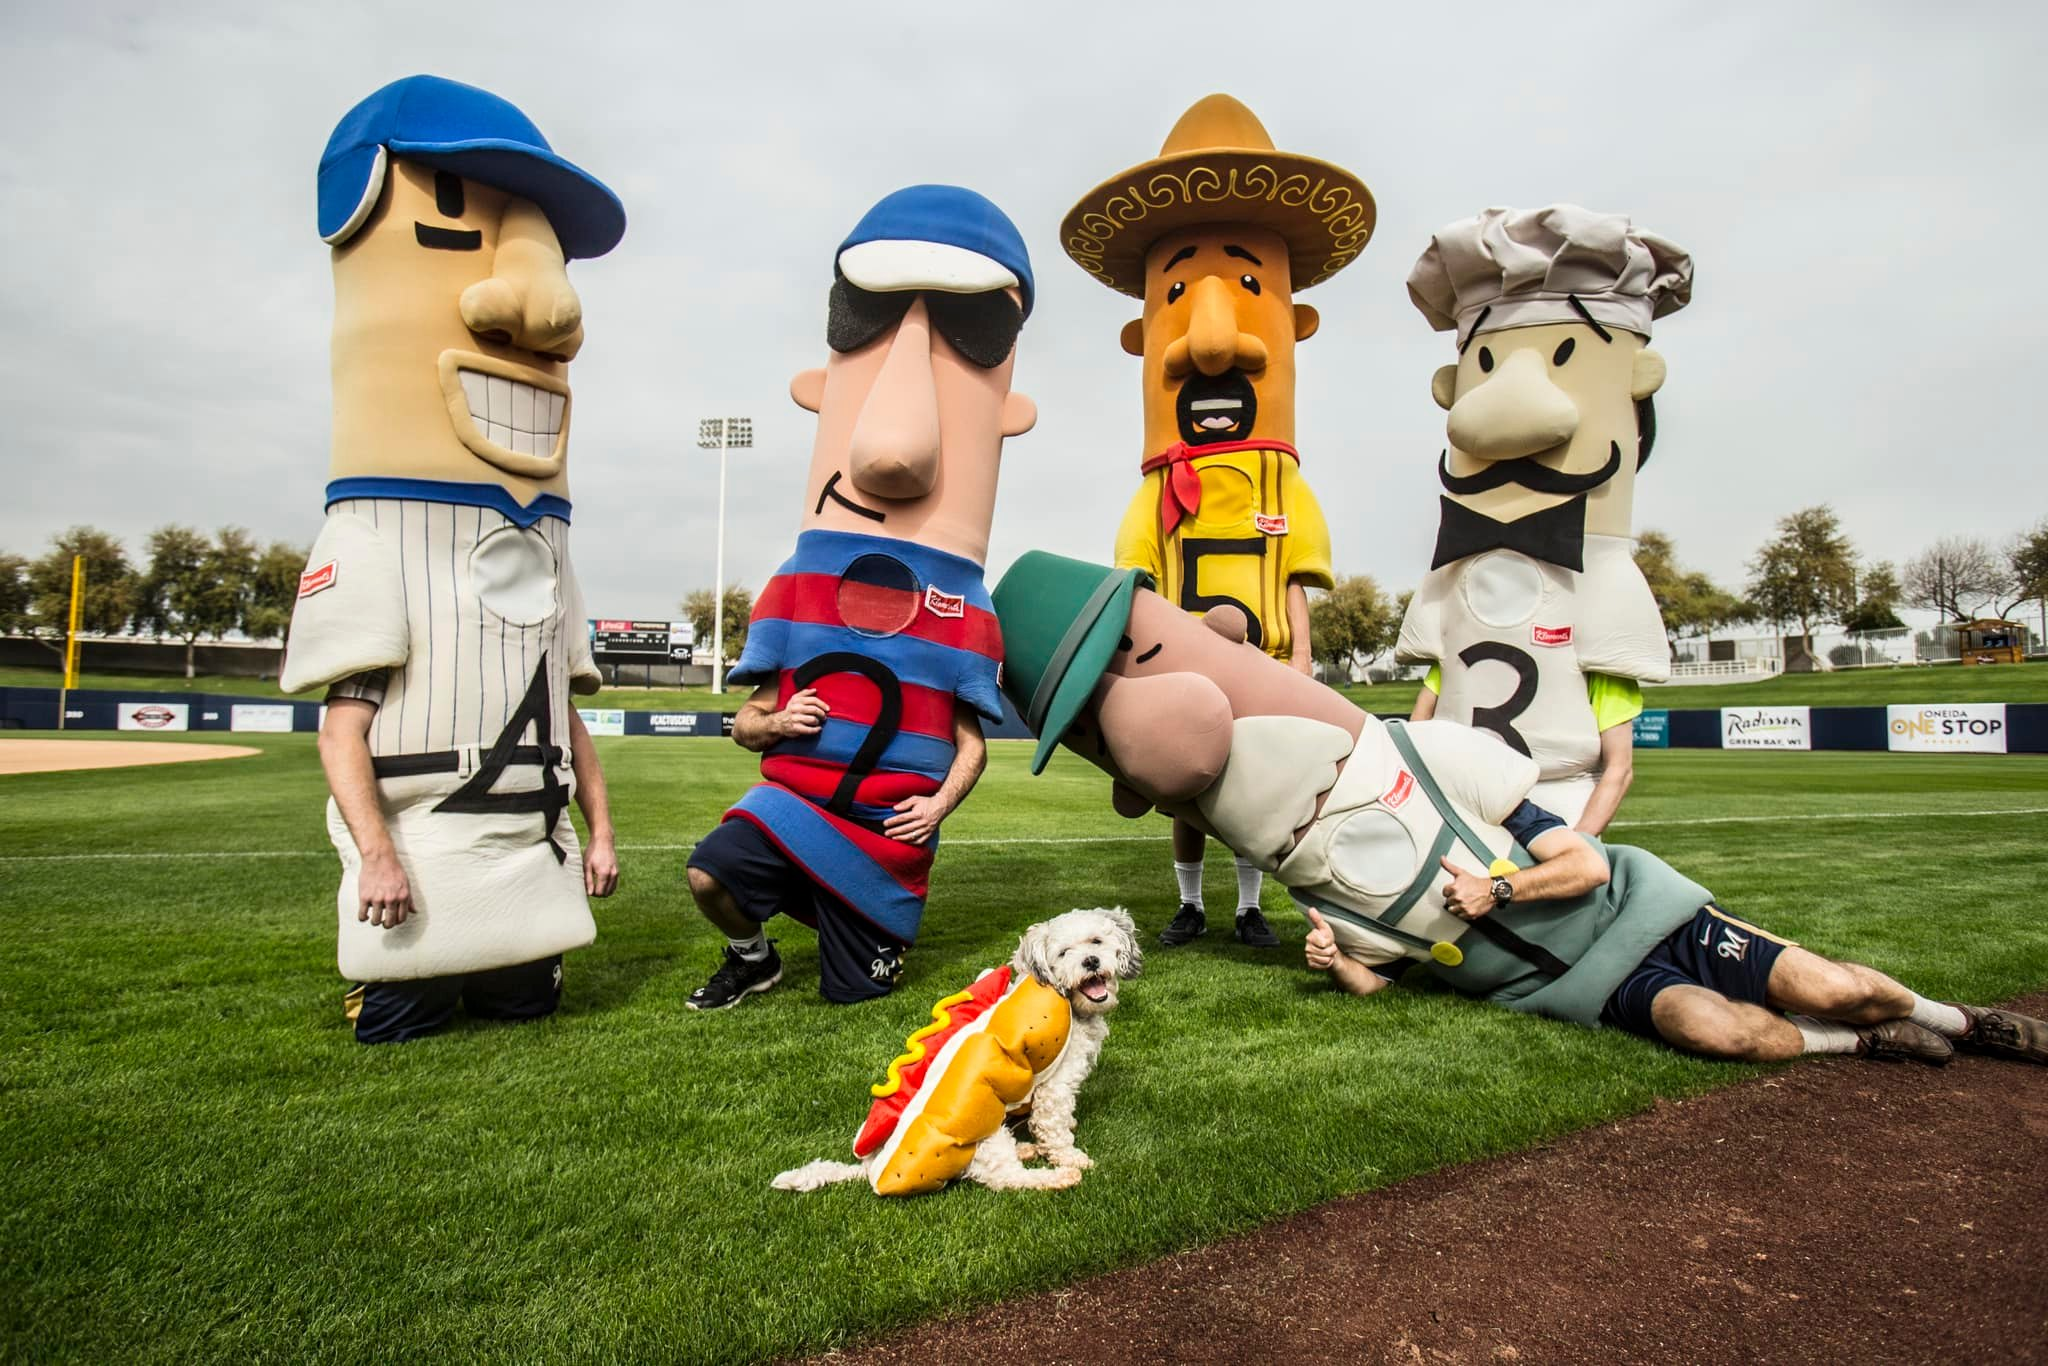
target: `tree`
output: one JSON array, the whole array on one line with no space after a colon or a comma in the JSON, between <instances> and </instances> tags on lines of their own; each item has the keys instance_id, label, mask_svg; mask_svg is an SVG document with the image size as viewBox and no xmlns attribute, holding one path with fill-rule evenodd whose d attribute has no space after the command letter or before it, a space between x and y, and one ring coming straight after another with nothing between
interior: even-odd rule
<instances>
[{"instance_id":1,"label":"tree","mask_svg":"<svg viewBox=\"0 0 2048 1366\"><path fill-rule=\"evenodd\" d=\"M76 526L52 538L51 549L30 565L31 614L26 630L61 655L68 627L74 555L84 557L86 582L80 624L82 634L115 635L127 628L134 608L136 587L133 572L121 543L107 532L88 526Z\"/></svg>"},{"instance_id":2,"label":"tree","mask_svg":"<svg viewBox=\"0 0 2048 1366\"><path fill-rule=\"evenodd\" d=\"M1779 520L1776 538L1762 546L1750 564L1749 599L1761 618L1778 624L1798 622L1803 656L1811 660L1813 627L1846 618L1855 607L1855 554L1832 509L1824 504L1801 510Z\"/></svg>"},{"instance_id":3,"label":"tree","mask_svg":"<svg viewBox=\"0 0 2048 1366\"><path fill-rule=\"evenodd\" d=\"M1943 537L1906 564L1903 580L1905 600L1910 606L1940 612L1946 619L1963 622L1974 617L1985 604L1998 598L2012 576L2010 570L1980 537Z\"/></svg>"},{"instance_id":4,"label":"tree","mask_svg":"<svg viewBox=\"0 0 2048 1366\"><path fill-rule=\"evenodd\" d=\"M741 585L728 585L724 590L723 662L729 663L737 659L743 650L753 605L752 593ZM688 594L681 604L682 613L693 625L698 645L708 647L714 639L714 599L711 589L697 589Z\"/></svg>"},{"instance_id":5,"label":"tree","mask_svg":"<svg viewBox=\"0 0 2048 1366\"><path fill-rule=\"evenodd\" d=\"M280 541L271 543L255 561L242 628L253 640L280 640L285 636L295 606L300 577L309 557L308 549Z\"/></svg>"},{"instance_id":6,"label":"tree","mask_svg":"<svg viewBox=\"0 0 2048 1366\"><path fill-rule=\"evenodd\" d=\"M1738 597L1715 584L1704 572L1683 570L1677 562L1673 542L1667 534L1648 529L1639 536L1634 557L1650 587L1661 616L1671 653L1676 656L1676 640L1682 636L1708 633L1721 626L1748 618L1750 608Z\"/></svg>"},{"instance_id":7,"label":"tree","mask_svg":"<svg viewBox=\"0 0 2048 1366\"><path fill-rule=\"evenodd\" d=\"M1402 615L1370 576L1358 575L1341 578L1330 591L1320 594L1309 604L1311 655L1332 672L1340 671L1347 677L1360 671L1397 642Z\"/></svg>"},{"instance_id":8,"label":"tree","mask_svg":"<svg viewBox=\"0 0 2048 1366\"><path fill-rule=\"evenodd\" d=\"M194 677L196 641L202 637L219 638L242 624L248 607L256 563L255 549L246 532L234 527L223 528L212 542L191 528L167 524L149 536L150 565L140 587L138 621L145 628L180 639L185 643L185 677Z\"/></svg>"},{"instance_id":9,"label":"tree","mask_svg":"<svg viewBox=\"0 0 2048 1366\"><path fill-rule=\"evenodd\" d=\"M1852 632L1902 629L1904 624L1895 612L1904 592L1890 561L1877 561L1865 566L1858 577L1858 603L1843 622L1845 629Z\"/></svg>"},{"instance_id":10,"label":"tree","mask_svg":"<svg viewBox=\"0 0 2048 1366\"><path fill-rule=\"evenodd\" d=\"M29 629L33 596L30 580L30 562L21 556L0 551L0 634L20 634Z\"/></svg>"},{"instance_id":11,"label":"tree","mask_svg":"<svg viewBox=\"0 0 2048 1366\"><path fill-rule=\"evenodd\" d=\"M2030 599L2048 601L2048 519L2044 519L2029 531L2018 534L2009 545L2008 556L2020 602Z\"/></svg>"}]
</instances>

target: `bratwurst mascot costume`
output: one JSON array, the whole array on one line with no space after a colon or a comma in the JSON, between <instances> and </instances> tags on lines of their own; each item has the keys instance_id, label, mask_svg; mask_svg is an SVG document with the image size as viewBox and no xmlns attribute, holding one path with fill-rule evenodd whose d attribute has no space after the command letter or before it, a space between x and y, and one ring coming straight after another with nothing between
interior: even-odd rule
<instances>
[{"instance_id":1,"label":"bratwurst mascot costume","mask_svg":"<svg viewBox=\"0 0 2048 1366\"><path fill-rule=\"evenodd\" d=\"M1216 93L1191 106L1170 131L1158 156L1099 185L1066 215L1061 236L1070 257L1110 288L1143 301L1142 316L1123 327L1122 348L1142 360L1143 430L1141 481L1116 535L1116 564L1145 571L1168 599L1197 615L1227 603L1246 614L1250 642L1305 673L1311 667L1306 588L1333 588L1330 534L1296 450L1294 347L1317 332L1319 313L1294 295L1333 276L1362 252L1376 223L1373 198L1358 177L1327 162L1277 150L1257 116L1236 99ZM1177 946L1205 932L1200 833L1177 825L1173 839L1180 909L1159 940ZM1278 944L1259 910L1260 872L1239 860L1236 938L1259 948Z\"/></svg>"},{"instance_id":2,"label":"bratwurst mascot costume","mask_svg":"<svg viewBox=\"0 0 2048 1366\"><path fill-rule=\"evenodd\" d=\"M781 912L818 929L823 996L841 1004L887 994L920 927L940 822L971 790L985 760L980 721L999 722L1001 640L982 578L1004 440L1033 426L1036 408L1011 386L1016 340L1034 301L1031 268L1021 235L994 203L961 187L920 184L876 203L837 249L828 303L828 365L795 377L791 396L819 418L796 549L756 599L745 648L729 677L758 689L735 719L735 740L762 753L761 778L689 858L690 885L700 909L730 940L723 963L687 1003L694 1009L726 1008L780 980L781 959L759 928Z\"/></svg>"},{"instance_id":3,"label":"bratwurst mascot costume","mask_svg":"<svg viewBox=\"0 0 2048 1366\"><path fill-rule=\"evenodd\" d=\"M333 800L327 825L344 867L339 897L339 970L361 985L349 999L358 1035L367 1042L413 1037L453 1012L459 995L473 1014L529 1019L559 998L561 954L594 939L583 852L565 808L578 795L571 740L581 723L567 702L599 686L568 548L568 365L584 341L580 302L565 273L566 260L607 253L623 234L625 214L605 187L553 152L521 111L491 93L423 75L382 88L351 110L335 129L319 166L319 231L332 248L336 302L333 334L334 431L327 513L298 592L281 684L290 693L326 686L330 712L322 735ZM344 753L330 758L328 732L346 715L364 716ZM359 897L359 880L389 890Z\"/></svg>"},{"instance_id":4,"label":"bratwurst mascot costume","mask_svg":"<svg viewBox=\"0 0 2048 1366\"><path fill-rule=\"evenodd\" d=\"M1537 211L1493 209L1440 230L1409 276L1410 295L1434 327L1457 337L1459 360L1436 371L1431 392L1449 413L1438 540L1430 571L1413 596L1397 645L1398 660L1430 663L1429 691L1417 713L1485 728L1539 765L1536 803L1593 834L1606 826L1626 782L1629 725L1642 708L1639 685L1668 679L1669 653L1660 613L1633 555L1631 516L1634 478L1650 453L1655 431L1652 398L1666 374L1663 360L1647 346L1653 319L1675 313L1689 301L1693 266L1684 251L1616 216L1560 204ZM1605 744L1619 748L1611 781L1596 787Z\"/></svg>"}]
</instances>

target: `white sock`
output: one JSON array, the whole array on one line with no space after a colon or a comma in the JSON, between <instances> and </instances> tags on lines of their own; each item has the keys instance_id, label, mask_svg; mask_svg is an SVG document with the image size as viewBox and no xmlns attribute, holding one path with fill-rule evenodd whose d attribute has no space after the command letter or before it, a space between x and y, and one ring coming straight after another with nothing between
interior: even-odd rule
<instances>
[{"instance_id":1,"label":"white sock","mask_svg":"<svg viewBox=\"0 0 2048 1366\"><path fill-rule=\"evenodd\" d=\"M1199 860L1191 863L1175 860L1174 867L1180 902L1191 903L1199 909L1204 906L1202 886L1203 863Z\"/></svg>"},{"instance_id":2,"label":"white sock","mask_svg":"<svg viewBox=\"0 0 2048 1366\"><path fill-rule=\"evenodd\" d=\"M1260 869L1243 858L1235 858L1235 869L1237 881L1237 899L1238 915L1242 916L1246 911L1259 907L1263 875Z\"/></svg>"},{"instance_id":3,"label":"white sock","mask_svg":"<svg viewBox=\"0 0 2048 1366\"><path fill-rule=\"evenodd\" d=\"M729 939L730 946L740 957L749 962L759 962L765 960L769 953L769 947L765 932L758 932L749 939Z\"/></svg>"},{"instance_id":4,"label":"white sock","mask_svg":"<svg viewBox=\"0 0 2048 1366\"><path fill-rule=\"evenodd\" d=\"M1950 1039L1963 1038L1969 1031L1969 1022L1963 1012L1952 1006L1930 1000L1915 994L1913 1007L1909 1017L1914 1023Z\"/></svg>"},{"instance_id":5,"label":"white sock","mask_svg":"<svg viewBox=\"0 0 2048 1366\"><path fill-rule=\"evenodd\" d=\"M1853 1054L1861 1051L1861 1041L1856 1031L1849 1026L1808 1016L1790 1015L1788 1019L1798 1028L1804 1041L1803 1052L1807 1054Z\"/></svg>"}]
</instances>

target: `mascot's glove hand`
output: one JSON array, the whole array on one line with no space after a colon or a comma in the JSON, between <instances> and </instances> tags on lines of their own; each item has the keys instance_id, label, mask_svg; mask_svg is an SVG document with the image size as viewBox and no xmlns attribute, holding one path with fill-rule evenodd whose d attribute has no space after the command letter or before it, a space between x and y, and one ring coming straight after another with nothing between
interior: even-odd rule
<instances>
[{"instance_id":1,"label":"mascot's glove hand","mask_svg":"<svg viewBox=\"0 0 2048 1366\"><path fill-rule=\"evenodd\" d=\"M789 701L774 717L777 734L783 738L798 738L818 734L830 709L813 688L805 688L794 694Z\"/></svg>"},{"instance_id":2,"label":"mascot's glove hand","mask_svg":"<svg viewBox=\"0 0 2048 1366\"><path fill-rule=\"evenodd\" d=\"M401 926L413 911L408 880L394 852L387 850L376 854L365 854L357 879L359 906L357 920L387 929Z\"/></svg>"},{"instance_id":3,"label":"mascot's glove hand","mask_svg":"<svg viewBox=\"0 0 2048 1366\"><path fill-rule=\"evenodd\" d=\"M907 798L895 804L894 814L884 823L883 832L890 838L908 843L923 844L935 835L941 823L950 813L951 807L937 796Z\"/></svg>"},{"instance_id":4,"label":"mascot's glove hand","mask_svg":"<svg viewBox=\"0 0 2048 1366\"><path fill-rule=\"evenodd\" d=\"M1320 913L1313 909L1307 909L1306 914L1313 928L1305 941L1305 955L1307 964L1310 968L1321 971L1334 970L1338 955L1335 935Z\"/></svg>"},{"instance_id":5,"label":"mascot's glove hand","mask_svg":"<svg viewBox=\"0 0 2048 1366\"><path fill-rule=\"evenodd\" d=\"M586 894L599 898L608 897L616 889L619 879L619 867L612 834L606 833L602 835L593 834L583 853L583 862Z\"/></svg>"},{"instance_id":6,"label":"mascot's glove hand","mask_svg":"<svg viewBox=\"0 0 2048 1366\"><path fill-rule=\"evenodd\" d=\"M1491 879L1460 870L1447 856L1440 859L1442 868L1452 875L1452 880L1444 885L1442 891L1446 908L1453 915L1469 921L1489 913L1494 907Z\"/></svg>"}]
</instances>

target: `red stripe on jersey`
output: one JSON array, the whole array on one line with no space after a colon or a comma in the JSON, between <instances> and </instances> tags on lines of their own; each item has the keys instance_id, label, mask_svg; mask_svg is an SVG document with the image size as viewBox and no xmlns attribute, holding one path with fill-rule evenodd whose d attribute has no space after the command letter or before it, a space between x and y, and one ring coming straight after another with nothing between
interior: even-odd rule
<instances>
[{"instance_id":1,"label":"red stripe on jersey","mask_svg":"<svg viewBox=\"0 0 2048 1366\"><path fill-rule=\"evenodd\" d=\"M880 712L880 691L870 679L850 671L825 675L812 685L830 710L831 718L866 725L873 725ZM899 685L904 703L899 730L950 741L954 738L955 697L949 692L906 683ZM786 707L796 691L793 671L782 671L777 708Z\"/></svg>"},{"instance_id":2,"label":"red stripe on jersey","mask_svg":"<svg viewBox=\"0 0 2048 1366\"><path fill-rule=\"evenodd\" d=\"M773 619L858 629L857 623L849 623L841 613L841 593L846 591L857 616L866 619L870 612L892 610L894 602L884 603L877 594L902 595L902 591L854 583L843 585L838 577L819 574L789 574L772 577L756 601L751 619L757 621ZM899 633L999 660L1002 655L1000 630L994 614L977 606L965 605L959 617L942 617L924 609L922 593L916 597L909 625Z\"/></svg>"},{"instance_id":3,"label":"red stripe on jersey","mask_svg":"<svg viewBox=\"0 0 2048 1366\"><path fill-rule=\"evenodd\" d=\"M820 804L827 802L835 795L846 770L842 765L809 757L770 754L764 757L760 766L763 779L778 783ZM940 781L923 774L877 771L866 776L857 786L854 801L873 806L891 806L907 797L931 795L939 789Z\"/></svg>"}]
</instances>

